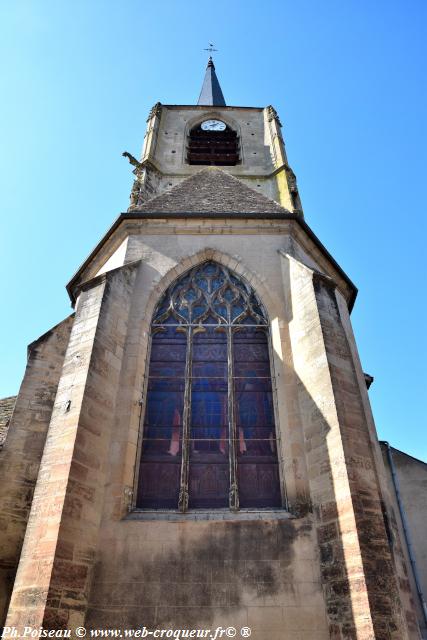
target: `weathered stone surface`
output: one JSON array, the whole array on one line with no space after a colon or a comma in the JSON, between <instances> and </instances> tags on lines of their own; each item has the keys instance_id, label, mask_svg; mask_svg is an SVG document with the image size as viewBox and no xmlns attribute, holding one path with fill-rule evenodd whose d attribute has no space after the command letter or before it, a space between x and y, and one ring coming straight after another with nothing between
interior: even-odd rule
<instances>
[{"instance_id":1,"label":"weathered stone surface","mask_svg":"<svg viewBox=\"0 0 427 640\"><path fill-rule=\"evenodd\" d=\"M15 404L17 395L4 398L0 399L0 450L3 445L6 439L9 425Z\"/></svg>"},{"instance_id":2,"label":"weathered stone surface","mask_svg":"<svg viewBox=\"0 0 427 640\"><path fill-rule=\"evenodd\" d=\"M20 555L41 457L69 336L73 317L69 317L46 333L29 346L26 370L9 425L7 437L0 452L0 626L4 621L4 617Z\"/></svg>"},{"instance_id":3,"label":"weathered stone surface","mask_svg":"<svg viewBox=\"0 0 427 640\"><path fill-rule=\"evenodd\" d=\"M114 412L97 413L97 406L113 407L121 364L114 362L116 354L122 350L127 329L128 306L133 284L135 268L130 266L111 272L87 285L81 295L72 327L53 409L20 562L8 613L7 624L21 629L32 619L36 626L61 627L84 621L86 598L99 528L106 468L105 462ZM33 589L33 583L38 584L37 594ZM64 560L64 551L71 558Z\"/></svg>"}]
</instances>

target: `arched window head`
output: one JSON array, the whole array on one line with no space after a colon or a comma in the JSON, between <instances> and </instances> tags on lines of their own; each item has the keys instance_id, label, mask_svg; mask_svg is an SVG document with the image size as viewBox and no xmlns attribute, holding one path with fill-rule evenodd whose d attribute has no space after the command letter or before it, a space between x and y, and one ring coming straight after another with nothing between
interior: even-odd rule
<instances>
[{"instance_id":1,"label":"arched window head","mask_svg":"<svg viewBox=\"0 0 427 640\"><path fill-rule=\"evenodd\" d=\"M238 134L225 123L219 120L206 120L191 129L188 140L187 159L189 164L198 165L235 166L239 161Z\"/></svg>"},{"instance_id":2,"label":"arched window head","mask_svg":"<svg viewBox=\"0 0 427 640\"><path fill-rule=\"evenodd\" d=\"M279 476L270 366L268 322L266 313L252 288L223 265L209 261L195 267L183 275L166 290L153 315L151 330L152 335L137 502L137 508L171 509L214 508L245 508L278 507L282 505Z\"/></svg>"}]
</instances>

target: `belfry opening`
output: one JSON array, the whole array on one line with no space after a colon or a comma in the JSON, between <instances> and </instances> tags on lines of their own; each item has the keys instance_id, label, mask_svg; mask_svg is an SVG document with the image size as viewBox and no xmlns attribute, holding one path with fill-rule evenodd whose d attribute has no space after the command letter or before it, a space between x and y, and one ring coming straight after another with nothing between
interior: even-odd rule
<instances>
[{"instance_id":1,"label":"belfry opening","mask_svg":"<svg viewBox=\"0 0 427 640\"><path fill-rule=\"evenodd\" d=\"M201 123L192 128L189 134L188 141L187 154L188 164L194 165L235 166L239 161L239 145L237 133L230 127L224 123L220 122L218 128L206 128L205 123Z\"/></svg>"}]
</instances>

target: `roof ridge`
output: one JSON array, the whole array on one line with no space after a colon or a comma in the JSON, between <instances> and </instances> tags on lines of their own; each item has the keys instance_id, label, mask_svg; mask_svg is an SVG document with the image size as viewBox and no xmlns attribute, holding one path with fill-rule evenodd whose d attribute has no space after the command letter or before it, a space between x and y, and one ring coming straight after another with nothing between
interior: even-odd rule
<instances>
[{"instance_id":1,"label":"roof ridge","mask_svg":"<svg viewBox=\"0 0 427 640\"><path fill-rule=\"evenodd\" d=\"M132 212L167 212L172 213L187 212L214 213L218 212L231 213L289 213L291 212L272 199L248 185L239 178L218 167L213 166L204 168L192 175L185 178L170 189L153 197L136 208L132 208Z\"/></svg>"}]
</instances>

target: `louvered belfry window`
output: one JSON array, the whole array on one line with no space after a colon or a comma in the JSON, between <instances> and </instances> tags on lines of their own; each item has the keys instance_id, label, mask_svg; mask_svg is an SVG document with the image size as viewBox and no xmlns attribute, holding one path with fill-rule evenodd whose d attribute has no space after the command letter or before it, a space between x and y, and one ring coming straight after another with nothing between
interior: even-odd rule
<instances>
[{"instance_id":1,"label":"louvered belfry window","mask_svg":"<svg viewBox=\"0 0 427 640\"><path fill-rule=\"evenodd\" d=\"M185 273L166 290L154 313L151 328L152 336L136 508L187 510L191 509L280 507L282 503L279 476L270 366L268 321L260 302L250 286L224 266L209 260Z\"/></svg>"},{"instance_id":2,"label":"louvered belfry window","mask_svg":"<svg viewBox=\"0 0 427 640\"><path fill-rule=\"evenodd\" d=\"M239 161L239 149L237 133L227 125L224 131L205 131L199 125L190 131L188 140L187 157L188 163L193 165L235 166Z\"/></svg>"}]
</instances>

